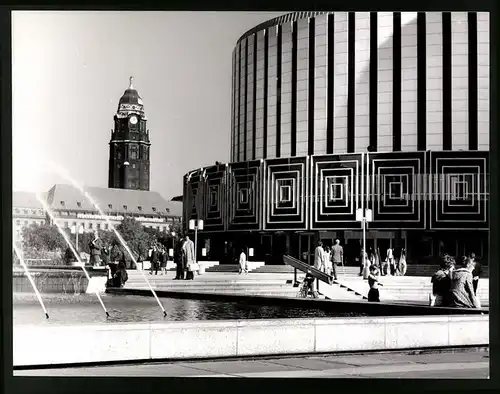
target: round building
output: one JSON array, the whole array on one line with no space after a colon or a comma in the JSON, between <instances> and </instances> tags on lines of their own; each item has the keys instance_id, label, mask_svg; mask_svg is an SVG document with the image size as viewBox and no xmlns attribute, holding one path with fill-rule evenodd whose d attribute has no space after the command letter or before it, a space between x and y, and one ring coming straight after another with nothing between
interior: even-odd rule
<instances>
[{"instance_id":1,"label":"round building","mask_svg":"<svg viewBox=\"0 0 500 394\"><path fill-rule=\"evenodd\" d=\"M483 12L298 12L272 19L250 30L239 39L233 52L232 117L230 163L193 170L185 176L184 221L204 219L204 229L199 234L199 251L205 248L210 259L229 262L241 247L254 249L254 260L281 264L283 253L299 257L310 255L319 239L329 244L336 238L341 239L349 263L360 254L361 223L356 220L356 209L371 209L373 220L368 224L367 247L379 247L383 259L387 248L406 249L409 263L425 263L446 252L455 255L472 252L486 259L488 254L489 128L489 13Z\"/></svg>"}]
</instances>

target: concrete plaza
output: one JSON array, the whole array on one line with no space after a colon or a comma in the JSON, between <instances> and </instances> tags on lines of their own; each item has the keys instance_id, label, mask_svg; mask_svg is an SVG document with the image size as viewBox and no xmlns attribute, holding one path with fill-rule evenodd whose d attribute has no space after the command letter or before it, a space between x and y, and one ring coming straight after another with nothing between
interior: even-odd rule
<instances>
[{"instance_id":1,"label":"concrete plaza","mask_svg":"<svg viewBox=\"0 0 500 394\"><path fill-rule=\"evenodd\" d=\"M419 354L411 354L400 352L336 355L326 355L234 360L157 363L50 369L20 370L14 371L14 376L116 376L147 377L207 377L302 378L442 378L487 379L489 375L489 351L483 348L469 350L434 352Z\"/></svg>"}]
</instances>

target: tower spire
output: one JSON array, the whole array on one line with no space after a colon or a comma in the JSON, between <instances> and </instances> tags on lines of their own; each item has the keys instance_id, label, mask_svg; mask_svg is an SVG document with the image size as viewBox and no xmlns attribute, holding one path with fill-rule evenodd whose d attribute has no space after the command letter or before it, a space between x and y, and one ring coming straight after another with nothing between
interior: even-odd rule
<instances>
[{"instance_id":1,"label":"tower spire","mask_svg":"<svg viewBox=\"0 0 500 394\"><path fill-rule=\"evenodd\" d=\"M129 79L129 89L134 89L133 86L133 81L134 77L132 76L130 76Z\"/></svg>"}]
</instances>

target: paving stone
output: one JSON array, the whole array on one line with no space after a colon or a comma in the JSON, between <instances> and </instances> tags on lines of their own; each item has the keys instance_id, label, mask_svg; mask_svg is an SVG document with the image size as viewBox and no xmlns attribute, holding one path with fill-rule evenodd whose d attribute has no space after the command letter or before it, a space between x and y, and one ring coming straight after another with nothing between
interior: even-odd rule
<instances>
[{"instance_id":1,"label":"paving stone","mask_svg":"<svg viewBox=\"0 0 500 394\"><path fill-rule=\"evenodd\" d=\"M421 364L438 363L450 363L473 362L480 362L489 361L488 352L461 352L453 353L433 353L413 355L409 354L396 354L388 356L387 358L392 360L393 363L402 362L413 362Z\"/></svg>"},{"instance_id":2,"label":"paving stone","mask_svg":"<svg viewBox=\"0 0 500 394\"><path fill-rule=\"evenodd\" d=\"M265 361L258 361L252 360L244 361L237 360L233 361L207 362L185 363L182 365L198 369L202 371L210 371L219 374L253 373L256 372L266 372L294 370L300 370L301 368L290 366L276 364Z\"/></svg>"},{"instance_id":3,"label":"paving stone","mask_svg":"<svg viewBox=\"0 0 500 394\"><path fill-rule=\"evenodd\" d=\"M424 371L388 372L377 374L361 375L355 376L361 378L375 378L379 379L382 378L423 379L449 379L447 378L456 379L489 379L489 368L475 369L466 369L454 370Z\"/></svg>"},{"instance_id":4,"label":"paving stone","mask_svg":"<svg viewBox=\"0 0 500 394\"><path fill-rule=\"evenodd\" d=\"M115 366L83 368L51 369L15 371L14 376L128 376L163 377L188 376L204 374L205 375L212 375L212 371L202 371L182 365L174 364L154 364L150 365Z\"/></svg>"},{"instance_id":5,"label":"paving stone","mask_svg":"<svg viewBox=\"0 0 500 394\"><path fill-rule=\"evenodd\" d=\"M274 360L268 360L269 363L299 368L309 370L323 370L337 368L345 368L347 364L343 363L338 363L325 361L320 358L307 358L304 357L300 358L286 358Z\"/></svg>"},{"instance_id":6,"label":"paving stone","mask_svg":"<svg viewBox=\"0 0 500 394\"><path fill-rule=\"evenodd\" d=\"M390 357L384 357L379 355L375 356L367 355L352 355L348 356L336 356L314 357L310 357L317 360L318 359L329 363L336 364L341 364L351 366L365 366L389 364L394 364L394 358ZM402 363L405 364L412 363L412 361L403 360Z\"/></svg>"}]
</instances>

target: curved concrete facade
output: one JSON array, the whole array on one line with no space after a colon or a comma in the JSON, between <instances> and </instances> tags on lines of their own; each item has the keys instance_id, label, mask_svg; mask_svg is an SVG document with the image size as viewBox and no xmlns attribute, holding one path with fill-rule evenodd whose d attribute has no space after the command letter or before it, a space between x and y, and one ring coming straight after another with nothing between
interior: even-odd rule
<instances>
[{"instance_id":1,"label":"curved concrete facade","mask_svg":"<svg viewBox=\"0 0 500 394\"><path fill-rule=\"evenodd\" d=\"M303 12L290 14L266 22L249 31L239 39L233 52L233 68L231 162L322 154L365 153L368 147L377 152L441 150L489 150L489 13L458 12L405 12L401 13L383 12Z\"/></svg>"}]
</instances>

